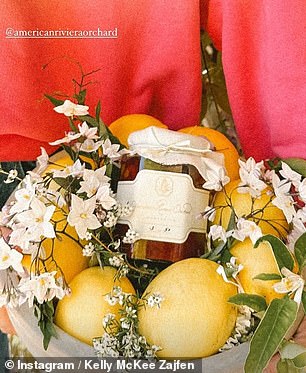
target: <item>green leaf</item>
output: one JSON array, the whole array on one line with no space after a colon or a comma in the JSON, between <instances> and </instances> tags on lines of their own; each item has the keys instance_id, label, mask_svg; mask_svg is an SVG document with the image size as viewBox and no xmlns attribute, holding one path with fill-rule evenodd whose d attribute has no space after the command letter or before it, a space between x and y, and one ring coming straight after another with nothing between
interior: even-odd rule
<instances>
[{"instance_id":1,"label":"green leaf","mask_svg":"<svg viewBox=\"0 0 306 373\"><path fill-rule=\"evenodd\" d=\"M54 309L53 302L51 301L45 302L41 304L39 303L38 302L36 298L34 298L34 315L37 317L38 321L38 325L43 335L43 345L45 350L47 350L49 344L52 337L57 337L56 331L53 323Z\"/></svg>"},{"instance_id":2,"label":"green leaf","mask_svg":"<svg viewBox=\"0 0 306 373\"><path fill-rule=\"evenodd\" d=\"M306 351L298 355L294 358L292 360L294 365L298 368L302 368L306 367Z\"/></svg>"},{"instance_id":3,"label":"green leaf","mask_svg":"<svg viewBox=\"0 0 306 373\"><path fill-rule=\"evenodd\" d=\"M296 158L288 158L286 159L282 159L282 161L286 163L290 168L300 174L304 177L306 177L306 162L304 159Z\"/></svg>"},{"instance_id":4,"label":"green leaf","mask_svg":"<svg viewBox=\"0 0 306 373\"><path fill-rule=\"evenodd\" d=\"M250 350L245 365L245 373L261 373L271 358L277 350L286 333L294 322L296 318L298 306L297 303L287 297L280 299L274 299L270 304L264 316L256 330L250 344Z\"/></svg>"},{"instance_id":5,"label":"green leaf","mask_svg":"<svg viewBox=\"0 0 306 373\"><path fill-rule=\"evenodd\" d=\"M277 373L303 373L300 369L296 368L291 360L286 359L284 360L280 360L277 364Z\"/></svg>"},{"instance_id":6,"label":"green leaf","mask_svg":"<svg viewBox=\"0 0 306 373\"><path fill-rule=\"evenodd\" d=\"M304 291L303 290L302 296L302 300L303 308L306 315L306 292Z\"/></svg>"},{"instance_id":7,"label":"green leaf","mask_svg":"<svg viewBox=\"0 0 306 373\"><path fill-rule=\"evenodd\" d=\"M265 301L264 297L257 295L253 294L249 294L241 293L236 295L229 298L228 302L238 305L245 305L253 309L254 311L259 312L266 309L267 307L266 301Z\"/></svg>"},{"instance_id":8,"label":"green leaf","mask_svg":"<svg viewBox=\"0 0 306 373\"><path fill-rule=\"evenodd\" d=\"M282 359L292 359L296 357L305 352L306 352L306 348L303 346L299 344L292 341L284 341L281 345L279 351Z\"/></svg>"},{"instance_id":9,"label":"green leaf","mask_svg":"<svg viewBox=\"0 0 306 373\"><path fill-rule=\"evenodd\" d=\"M256 248L262 242L268 242L271 246L276 260L280 270L284 267L285 267L292 271L292 270L294 266L294 261L286 245L278 238L272 235L266 235L264 236L263 236L257 240L254 246Z\"/></svg>"},{"instance_id":10,"label":"green leaf","mask_svg":"<svg viewBox=\"0 0 306 373\"><path fill-rule=\"evenodd\" d=\"M86 96L86 89L83 90L78 93L80 94L75 94L74 96L77 100L79 105L84 105Z\"/></svg>"},{"instance_id":11,"label":"green leaf","mask_svg":"<svg viewBox=\"0 0 306 373\"><path fill-rule=\"evenodd\" d=\"M304 233L304 234L300 236L298 240L296 241L294 249L294 253L297 261L299 265L299 267L300 273L306 264L306 233Z\"/></svg>"},{"instance_id":12,"label":"green leaf","mask_svg":"<svg viewBox=\"0 0 306 373\"><path fill-rule=\"evenodd\" d=\"M270 273L262 273L257 275L252 279L257 279L265 281L276 280L281 280L282 278L283 277L278 274Z\"/></svg>"},{"instance_id":13,"label":"green leaf","mask_svg":"<svg viewBox=\"0 0 306 373\"><path fill-rule=\"evenodd\" d=\"M64 102L64 100L60 100L53 97L49 95L45 94L45 97L55 106L59 106L63 104Z\"/></svg>"},{"instance_id":14,"label":"green leaf","mask_svg":"<svg viewBox=\"0 0 306 373\"><path fill-rule=\"evenodd\" d=\"M96 120L99 124L100 120L101 104L100 100L99 99L97 106L96 107Z\"/></svg>"}]
</instances>

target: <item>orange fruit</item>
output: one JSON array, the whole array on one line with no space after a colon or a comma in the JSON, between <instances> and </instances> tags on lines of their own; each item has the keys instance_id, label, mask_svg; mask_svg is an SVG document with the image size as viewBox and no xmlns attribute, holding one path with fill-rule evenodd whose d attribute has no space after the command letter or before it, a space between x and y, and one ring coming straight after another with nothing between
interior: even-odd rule
<instances>
[{"instance_id":1,"label":"orange fruit","mask_svg":"<svg viewBox=\"0 0 306 373\"><path fill-rule=\"evenodd\" d=\"M275 298L281 298L285 295L275 292L272 286L280 280L272 280L266 281L253 278L262 273L272 274L276 274L280 275L279 269L272 249L268 242L261 242L257 248L254 247L250 239L247 239L234 245L230 250L232 255L237 258L237 262L243 265L243 269L239 272L238 277L241 284L245 292L249 294L256 294L264 297L268 304Z\"/></svg>"},{"instance_id":2,"label":"orange fruit","mask_svg":"<svg viewBox=\"0 0 306 373\"><path fill-rule=\"evenodd\" d=\"M249 193L238 193L238 186L241 180L235 180L225 186L225 192L221 191L216 193L213 203L213 207L216 208L216 215L214 220L214 224L222 225L226 229L227 229L232 212L232 210L228 203L230 203L234 209L237 217L245 217L249 220L254 221L261 229L263 234L271 234L280 237L286 237L289 229L288 224L282 211L271 202L273 198L267 194L267 190L263 191L260 197L253 199Z\"/></svg>"},{"instance_id":3,"label":"orange fruit","mask_svg":"<svg viewBox=\"0 0 306 373\"><path fill-rule=\"evenodd\" d=\"M239 155L237 150L227 137L220 132L216 130L209 128L201 126L194 126L180 129L179 131L184 133L196 136L202 136L207 138L215 147L216 151L224 154L225 166L228 175L231 180L235 180L239 178L239 165L238 163Z\"/></svg>"},{"instance_id":4,"label":"orange fruit","mask_svg":"<svg viewBox=\"0 0 306 373\"><path fill-rule=\"evenodd\" d=\"M109 128L113 135L117 137L124 146L128 147L128 138L131 133L137 131L144 129L151 126L154 126L162 128L167 128L167 126L157 119L149 115L143 114L129 114L119 118L110 124Z\"/></svg>"}]
</instances>

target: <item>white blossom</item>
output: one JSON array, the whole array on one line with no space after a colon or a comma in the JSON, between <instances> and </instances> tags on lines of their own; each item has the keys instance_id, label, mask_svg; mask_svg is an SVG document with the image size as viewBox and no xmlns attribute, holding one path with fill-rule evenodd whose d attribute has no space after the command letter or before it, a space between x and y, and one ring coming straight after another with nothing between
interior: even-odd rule
<instances>
[{"instance_id":1,"label":"white blossom","mask_svg":"<svg viewBox=\"0 0 306 373\"><path fill-rule=\"evenodd\" d=\"M37 157L36 164L36 171L39 175L40 174L47 168L49 160L49 156L45 149L42 147L40 147L41 151L41 155Z\"/></svg>"},{"instance_id":2,"label":"white blossom","mask_svg":"<svg viewBox=\"0 0 306 373\"><path fill-rule=\"evenodd\" d=\"M69 176L76 177L82 177L83 174L85 169L85 164L81 164L80 160L78 159L73 165L67 166L64 169L60 170L53 170L53 177L61 178L65 178Z\"/></svg>"},{"instance_id":3,"label":"white blossom","mask_svg":"<svg viewBox=\"0 0 306 373\"><path fill-rule=\"evenodd\" d=\"M83 181L80 182L81 187L78 191L78 193L86 192L88 198L94 195L97 191L99 187L107 185L108 188L109 186L109 182L110 178L109 177L105 175L106 170L106 166L104 166L96 170L92 170L84 169L83 176Z\"/></svg>"},{"instance_id":4,"label":"white blossom","mask_svg":"<svg viewBox=\"0 0 306 373\"><path fill-rule=\"evenodd\" d=\"M54 227L50 221L55 210L55 205L47 206L42 202L35 197L30 204L30 210L24 211L16 215L16 217L21 224L26 227L29 232L32 236L32 240L37 240L42 236L49 238L54 238L55 234Z\"/></svg>"},{"instance_id":5,"label":"white blossom","mask_svg":"<svg viewBox=\"0 0 306 373\"><path fill-rule=\"evenodd\" d=\"M8 174L6 181L5 179L4 182L5 184L9 184L15 181L15 180L18 176L18 171L14 169L12 170L10 170Z\"/></svg>"},{"instance_id":6,"label":"white blossom","mask_svg":"<svg viewBox=\"0 0 306 373\"><path fill-rule=\"evenodd\" d=\"M112 144L110 140L111 139L107 139L102 143L103 154L112 160L116 160L120 159L122 155L120 152L120 145L118 144Z\"/></svg>"},{"instance_id":7,"label":"white blossom","mask_svg":"<svg viewBox=\"0 0 306 373\"><path fill-rule=\"evenodd\" d=\"M54 110L55 112L63 114L68 117L75 116L83 116L89 114L88 110L89 108L88 106L76 104L72 102L69 100L65 100L63 104L55 107Z\"/></svg>"},{"instance_id":8,"label":"white blossom","mask_svg":"<svg viewBox=\"0 0 306 373\"><path fill-rule=\"evenodd\" d=\"M302 182L299 184L298 189L299 195L302 200L306 203L306 178L304 178Z\"/></svg>"},{"instance_id":9,"label":"white blossom","mask_svg":"<svg viewBox=\"0 0 306 373\"><path fill-rule=\"evenodd\" d=\"M139 236L139 234L133 230L132 229L128 229L128 230L123 238L123 240L122 240L124 243L131 244L138 240Z\"/></svg>"},{"instance_id":10,"label":"white blossom","mask_svg":"<svg viewBox=\"0 0 306 373\"><path fill-rule=\"evenodd\" d=\"M225 185L230 181L230 179L226 174L224 167L221 167L217 165L213 162L212 164L208 164L212 167L208 167L205 171L205 180L206 180L202 187L205 189L219 191L223 188L221 187ZM205 161L206 162L210 160Z\"/></svg>"},{"instance_id":11,"label":"white blossom","mask_svg":"<svg viewBox=\"0 0 306 373\"><path fill-rule=\"evenodd\" d=\"M164 299L164 297L159 293L152 293L148 298L146 304L147 302L148 306L152 308L156 306L156 307L160 308L161 303Z\"/></svg>"},{"instance_id":12,"label":"white blossom","mask_svg":"<svg viewBox=\"0 0 306 373\"><path fill-rule=\"evenodd\" d=\"M108 185L104 185L100 187L99 188L96 196L98 204L100 204L104 209L109 210L116 204L116 200L110 195L111 191L109 186Z\"/></svg>"},{"instance_id":13,"label":"white blossom","mask_svg":"<svg viewBox=\"0 0 306 373\"><path fill-rule=\"evenodd\" d=\"M295 205L295 203L293 199L290 195L288 195L282 194L284 195L279 195L275 197L272 201L272 204L282 210L285 216L288 223L291 223L293 219L296 214Z\"/></svg>"},{"instance_id":14,"label":"white blossom","mask_svg":"<svg viewBox=\"0 0 306 373\"><path fill-rule=\"evenodd\" d=\"M49 301L56 297L56 298L61 299L65 296L66 292L56 281L55 277L56 271L51 272L46 272L39 275L33 275L30 277L22 278L18 287L21 292L25 294L25 300L28 300L29 307L33 306L34 297L36 297L37 301L41 304L46 301Z\"/></svg>"},{"instance_id":15,"label":"white blossom","mask_svg":"<svg viewBox=\"0 0 306 373\"><path fill-rule=\"evenodd\" d=\"M23 258L22 254L16 250L11 248L6 242L2 236L0 239L0 270L3 270L8 268L11 267L16 271L19 273L23 273L24 271L21 262Z\"/></svg>"},{"instance_id":16,"label":"white blossom","mask_svg":"<svg viewBox=\"0 0 306 373\"><path fill-rule=\"evenodd\" d=\"M262 237L262 233L261 229L255 222L247 220L243 218L239 218L237 222L237 229L235 229L232 235L232 236L238 240L243 241L248 237L250 238L253 244L261 237Z\"/></svg>"},{"instance_id":17,"label":"white blossom","mask_svg":"<svg viewBox=\"0 0 306 373\"><path fill-rule=\"evenodd\" d=\"M291 294L295 293L294 297L294 301L300 304L304 287L304 281L302 277L292 272L284 266L281 270L282 275L284 276L280 282L276 283L273 285L273 289L278 293L285 294Z\"/></svg>"},{"instance_id":18,"label":"white blossom","mask_svg":"<svg viewBox=\"0 0 306 373\"><path fill-rule=\"evenodd\" d=\"M262 177L263 161L256 163L254 159L251 157L245 162L241 160L238 160L240 166L239 173L241 181L239 185L238 192L241 193L250 193L254 197L258 197L261 193L267 186L265 182L260 178Z\"/></svg>"},{"instance_id":19,"label":"white blossom","mask_svg":"<svg viewBox=\"0 0 306 373\"><path fill-rule=\"evenodd\" d=\"M53 146L64 144L68 144L73 141L79 138L81 135L80 133L70 132L66 132L64 137L60 139L56 140L48 143Z\"/></svg>"},{"instance_id":20,"label":"white blossom","mask_svg":"<svg viewBox=\"0 0 306 373\"><path fill-rule=\"evenodd\" d=\"M219 239L223 241L224 242L226 242L228 237L227 238L227 233L224 228L220 225L212 225L210 228L208 236L209 237L214 241Z\"/></svg>"},{"instance_id":21,"label":"white blossom","mask_svg":"<svg viewBox=\"0 0 306 373\"><path fill-rule=\"evenodd\" d=\"M302 177L302 175L291 169L285 162L281 162L282 166L282 168L279 172L284 178L298 188L299 185Z\"/></svg>"},{"instance_id":22,"label":"white blossom","mask_svg":"<svg viewBox=\"0 0 306 373\"><path fill-rule=\"evenodd\" d=\"M98 128L96 127L94 127L90 128L85 120L83 123L78 125L79 130L80 134L88 139L95 140L99 138L99 136L97 136L97 132Z\"/></svg>"},{"instance_id":23,"label":"white blossom","mask_svg":"<svg viewBox=\"0 0 306 373\"><path fill-rule=\"evenodd\" d=\"M101 141L95 141L91 139L87 139L80 145L79 150L81 151L89 153L96 151L100 148L103 142Z\"/></svg>"},{"instance_id":24,"label":"white blossom","mask_svg":"<svg viewBox=\"0 0 306 373\"><path fill-rule=\"evenodd\" d=\"M87 200L83 200L74 194L72 194L71 210L68 215L67 220L70 225L75 227L78 235L81 239L85 239L87 230L90 229L90 230L99 228L101 225L97 218L94 214L94 212L96 205L96 199L97 198L93 197Z\"/></svg>"}]
</instances>

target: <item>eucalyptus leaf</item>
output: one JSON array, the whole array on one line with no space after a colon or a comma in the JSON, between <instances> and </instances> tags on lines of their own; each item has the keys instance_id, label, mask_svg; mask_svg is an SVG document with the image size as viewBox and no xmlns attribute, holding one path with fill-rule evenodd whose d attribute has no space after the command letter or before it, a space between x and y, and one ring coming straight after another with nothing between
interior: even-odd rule
<instances>
[{"instance_id":1,"label":"eucalyptus leaf","mask_svg":"<svg viewBox=\"0 0 306 373\"><path fill-rule=\"evenodd\" d=\"M249 307L253 309L254 311L259 312L265 310L267 307L266 301L265 301L264 297L257 295L253 294L249 294L241 293L236 295L229 298L228 302L238 305L244 305Z\"/></svg>"},{"instance_id":2,"label":"eucalyptus leaf","mask_svg":"<svg viewBox=\"0 0 306 373\"><path fill-rule=\"evenodd\" d=\"M304 177L306 177L306 162L304 159L298 158L287 158L281 160L286 163L290 168L300 174Z\"/></svg>"},{"instance_id":3,"label":"eucalyptus leaf","mask_svg":"<svg viewBox=\"0 0 306 373\"><path fill-rule=\"evenodd\" d=\"M294 249L294 253L297 261L299 265L300 273L302 270L304 266L305 268L306 262L306 233L304 233L304 234L300 236L298 240L296 241Z\"/></svg>"},{"instance_id":4,"label":"eucalyptus leaf","mask_svg":"<svg viewBox=\"0 0 306 373\"><path fill-rule=\"evenodd\" d=\"M250 350L245 365L245 373L261 373L271 358L277 350L287 332L296 319L298 307L297 303L287 297L280 299L274 299L270 304L264 316L256 330L250 344Z\"/></svg>"},{"instance_id":5,"label":"eucalyptus leaf","mask_svg":"<svg viewBox=\"0 0 306 373\"><path fill-rule=\"evenodd\" d=\"M296 368L291 360L286 359L284 360L280 360L277 364L277 373L303 373L300 369Z\"/></svg>"},{"instance_id":6,"label":"eucalyptus leaf","mask_svg":"<svg viewBox=\"0 0 306 373\"><path fill-rule=\"evenodd\" d=\"M292 271L292 270L294 266L294 261L287 247L279 238L272 235L265 235L263 236L257 240L254 246L256 248L262 242L268 242L271 246L276 260L279 268L280 270L284 267L285 267Z\"/></svg>"},{"instance_id":7,"label":"eucalyptus leaf","mask_svg":"<svg viewBox=\"0 0 306 373\"><path fill-rule=\"evenodd\" d=\"M306 348L303 346L299 344L292 341L284 341L282 344L280 349L279 350L280 354L282 359L292 359L300 355L301 354L306 352Z\"/></svg>"},{"instance_id":8,"label":"eucalyptus leaf","mask_svg":"<svg viewBox=\"0 0 306 373\"><path fill-rule=\"evenodd\" d=\"M278 274L270 273L263 273L256 275L256 276L252 278L255 279L266 281L277 280L281 280L282 278L283 277Z\"/></svg>"}]
</instances>

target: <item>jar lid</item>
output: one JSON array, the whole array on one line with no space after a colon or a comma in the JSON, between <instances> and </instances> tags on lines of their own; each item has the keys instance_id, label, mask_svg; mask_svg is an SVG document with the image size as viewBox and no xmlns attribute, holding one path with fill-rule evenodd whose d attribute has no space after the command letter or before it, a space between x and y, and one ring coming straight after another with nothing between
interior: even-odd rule
<instances>
[{"instance_id":1,"label":"jar lid","mask_svg":"<svg viewBox=\"0 0 306 373\"><path fill-rule=\"evenodd\" d=\"M224 168L224 158L223 154L213 151L213 145L208 139L162 128L152 126L142 130L131 133L128 139L129 149L134 153L158 163L165 165L170 165L189 164L195 166L203 178L206 179L207 169L212 169L216 171L221 168Z\"/></svg>"}]
</instances>

